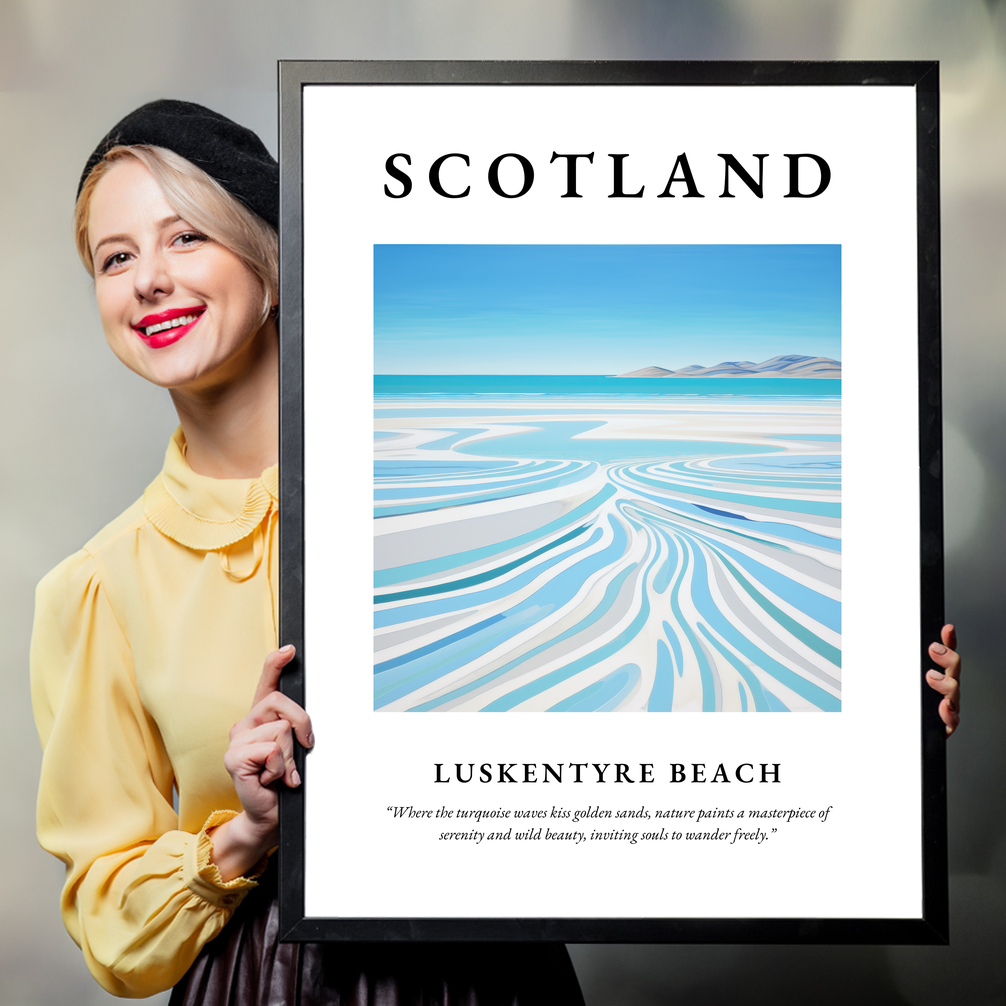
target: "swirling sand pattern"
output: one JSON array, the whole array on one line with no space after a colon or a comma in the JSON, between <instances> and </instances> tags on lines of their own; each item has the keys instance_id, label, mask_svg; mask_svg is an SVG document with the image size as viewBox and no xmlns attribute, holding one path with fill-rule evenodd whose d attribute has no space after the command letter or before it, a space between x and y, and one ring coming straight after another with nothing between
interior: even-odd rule
<instances>
[{"instance_id":1,"label":"swirling sand pattern","mask_svg":"<svg viewBox=\"0 0 1006 1006\"><path fill-rule=\"evenodd\" d=\"M840 487L838 399L690 398L637 407L536 402L533 413L512 402L378 402L375 438L375 709L419 711L832 711L840 709Z\"/></svg>"}]
</instances>

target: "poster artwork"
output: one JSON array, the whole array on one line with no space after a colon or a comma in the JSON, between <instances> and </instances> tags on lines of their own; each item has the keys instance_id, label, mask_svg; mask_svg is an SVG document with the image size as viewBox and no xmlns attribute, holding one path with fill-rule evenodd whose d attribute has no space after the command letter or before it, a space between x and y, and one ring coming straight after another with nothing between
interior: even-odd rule
<instances>
[{"instance_id":1,"label":"poster artwork","mask_svg":"<svg viewBox=\"0 0 1006 1006\"><path fill-rule=\"evenodd\" d=\"M837 245L525 245L379 244L374 246L374 709L386 711L838 711L841 706L841 248Z\"/></svg>"},{"instance_id":2,"label":"poster artwork","mask_svg":"<svg viewBox=\"0 0 1006 1006\"><path fill-rule=\"evenodd\" d=\"M299 655L283 686L309 710L319 742L299 763L305 786L284 798L283 929L295 939L898 943L945 940L947 917L942 725L926 680L926 648L941 627L937 77L931 64L292 64L282 67L283 258L284 576L280 620Z\"/></svg>"}]
</instances>

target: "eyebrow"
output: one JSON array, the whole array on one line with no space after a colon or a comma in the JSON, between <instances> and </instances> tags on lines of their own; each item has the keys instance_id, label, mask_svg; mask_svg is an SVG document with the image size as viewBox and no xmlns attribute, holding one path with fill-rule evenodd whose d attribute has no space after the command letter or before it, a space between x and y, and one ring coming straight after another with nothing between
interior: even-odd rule
<instances>
[{"instance_id":1,"label":"eyebrow","mask_svg":"<svg viewBox=\"0 0 1006 1006\"><path fill-rule=\"evenodd\" d=\"M92 251L92 257L96 257L98 250L105 244L119 242L132 242L132 238L126 234L113 234L102 238L94 247ZM160 230L170 226L175 223L181 222L183 218L179 215L175 214L158 221L155 225L156 229Z\"/></svg>"}]
</instances>

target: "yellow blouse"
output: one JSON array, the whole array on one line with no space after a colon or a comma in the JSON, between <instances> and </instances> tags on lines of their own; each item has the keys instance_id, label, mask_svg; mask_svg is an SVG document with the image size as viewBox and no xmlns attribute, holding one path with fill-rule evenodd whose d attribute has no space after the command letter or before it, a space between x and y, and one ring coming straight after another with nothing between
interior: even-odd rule
<instances>
[{"instance_id":1,"label":"yellow blouse","mask_svg":"<svg viewBox=\"0 0 1006 1006\"><path fill-rule=\"evenodd\" d=\"M38 586L31 654L32 693L36 722L44 750L37 814L39 843L67 865L61 903L65 926L83 951L89 969L103 988L119 996L145 997L171 987L183 976L204 944L218 934L255 881L245 878L224 882L209 858L211 846L205 831L241 810L223 761L230 727L248 712L265 655L276 646L278 572L277 515L278 468L272 467L255 480L218 480L194 474L184 459L184 440L179 429L170 442L163 469L141 499L44 578Z\"/></svg>"}]
</instances>

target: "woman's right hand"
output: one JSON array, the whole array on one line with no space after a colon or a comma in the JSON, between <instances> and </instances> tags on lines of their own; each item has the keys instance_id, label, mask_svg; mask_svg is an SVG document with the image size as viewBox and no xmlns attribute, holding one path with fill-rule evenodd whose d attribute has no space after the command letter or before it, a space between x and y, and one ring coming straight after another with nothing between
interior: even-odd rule
<instances>
[{"instance_id":1,"label":"woman's right hand","mask_svg":"<svg viewBox=\"0 0 1006 1006\"><path fill-rule=\"evenodd\" d=\"M301 781L294 762L293 735L304 747L311 748L314 742L310 717L302 707L278 690L279 679L283 669L296 654L293 645L269 653L249 713L232 727L224 764L230 774L243 810L241 814L209 832L213 848L211 857L226 882L251 870L278 841L278 793L275 784L281 779L288 787L297 788Z\"/></svg>"}]
</instances>

